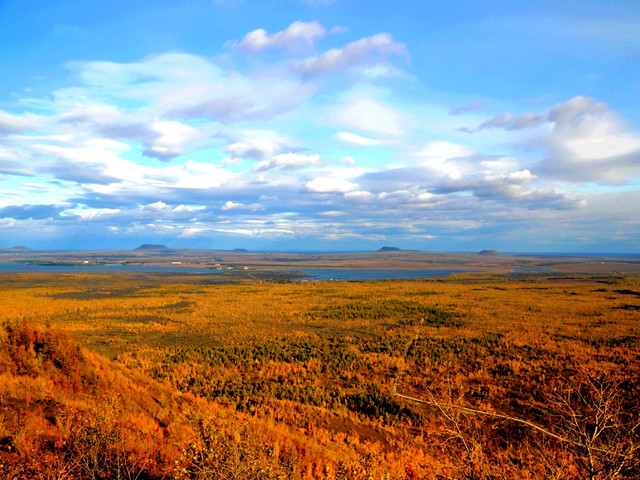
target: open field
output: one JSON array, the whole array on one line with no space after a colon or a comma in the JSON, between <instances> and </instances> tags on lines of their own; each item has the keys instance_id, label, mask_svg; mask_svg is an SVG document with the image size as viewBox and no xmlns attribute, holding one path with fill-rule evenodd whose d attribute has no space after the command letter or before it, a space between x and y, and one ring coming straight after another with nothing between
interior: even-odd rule
<instances>
[{"instance_id":1,"label":"open field","mask_svg":"<svg viewBox=\"0 0 640 480\"><path fill-rule=\"evenodd\" d=\"M212 277L157 275L16 274L0 276L0 314L4 324L0 429L0 461L5 472L23 472L26 478L44 470L33 457L67 459L66 470L72 478L100 478L88 465L72 458L89 445L77 442L87 433L68 419L87 414L94 433L112 432L114 425L127 426L115 436L120 449L112 455L146 478L638 478L640 383L640 279L633 276L612 275L546 276L529 274L498 276L475 274L411 281L293 283L250 279L212 285ZM82 347L49 348L55 342L69 333ZM154 439L145 451L136 438ZM64 362L47 356L65 350ZM213 475L235 465L234 473ZM593 436L595 423L604 433Z\"/></svg>"}]
</instances>

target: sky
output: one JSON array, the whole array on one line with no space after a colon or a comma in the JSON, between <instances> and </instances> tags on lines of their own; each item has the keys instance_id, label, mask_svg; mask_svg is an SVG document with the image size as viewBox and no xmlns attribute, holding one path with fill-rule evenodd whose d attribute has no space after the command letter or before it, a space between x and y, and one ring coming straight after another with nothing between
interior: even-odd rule
<instances>
[{"instance_id":1,"label":"sky","mask_svg":"<svg viewBox=\"0 0 640 480\"><path fill-rule=\"evenodd\" d=\"M314 251L364 251L386 246L433 251L582 252L640 253L640 34L640 4L636 1L451 1L447 2L362 0L88 0L82 1L0 0L0 247L19 245L40 249L130 249L142 243L161 243L174 248L191 248Z\"/></svg>"}]
</instances>

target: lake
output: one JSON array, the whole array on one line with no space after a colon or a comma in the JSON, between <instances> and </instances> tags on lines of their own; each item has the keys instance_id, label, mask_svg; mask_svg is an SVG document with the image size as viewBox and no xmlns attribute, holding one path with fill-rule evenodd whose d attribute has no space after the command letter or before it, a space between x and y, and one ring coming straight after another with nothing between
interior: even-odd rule
<instances>
[{"instance_id":1,"label":"lake","mask_svg":"<svg viewBox=\"0 0 640 480\"><path fill-rule=\"evenodd\" d=\"M441 269L437 270L375 269L339 269L315 268L313 269L304 269L286 270L292 273L292 280L367 280L404 279L445 276L457 273L464 273L463 270ZM110 273L133 272L145 272L152 273L159 272L204 275L221 273L229 270L208 269L171 266L126 265L116 264L85 266L72 266L30 265L22 263L10 263L0 263L0 272L12 273L29 272L71 273ZM277 278L282 278L284 271L278 270Z\"/></svg>"},{"instance_id":2,"label":"lake","mask_svg":"<svg viewBox=\"0 0 640 480\"><path fill-rule=\"evenodd\" d=\"M38 272L61 273L109 273L132 272L168 272L179 273L202 274L216 274L225 270L193 268L172 266L121 265L122 264L112 264L87 266L81 265L77 266L59 265L30 265L22 263L0 263L0 272Z\"/></svg>"},{"instance_id":3,"label":"lake","mask_svg":"<svg viewBox=\"0 0 640 480\"><path fill-rule=\"evenodd\" d=\"M303 278L302 280L370 280L397 279L407 279L429 277L436 277L445 276L457 273L465 273L464 270L441 269L435 270L380 269L379 270L369 269L299 269L295 271L303 272L312 278Z\"/></svg>"}]
</instances>

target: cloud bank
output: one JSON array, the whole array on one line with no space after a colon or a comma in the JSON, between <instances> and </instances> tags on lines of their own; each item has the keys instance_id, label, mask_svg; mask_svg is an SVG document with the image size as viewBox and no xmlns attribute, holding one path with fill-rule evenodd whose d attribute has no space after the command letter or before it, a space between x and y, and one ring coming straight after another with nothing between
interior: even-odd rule
<instances>
[{"instance_id":1,"label":"cloud bank","mask_svg":"<svg viewBox=\"0 0 640 480\"><path fill-rule=\"evenodd\" d=\"M637 242L640 225L620 205L637 205L640 176L640 131L603 101L579 95L546 105L513 103L508 111L496 110L488 98L461 105L440 105L408 75L388 75L384 72L407 72L410 47L385 31L351 39L329 49L323 43L339 42L348 32L332 38L318 21L296 21L278 31L252 30L215 56L176 51L157 53L131 62L81 61L67 63L71 75L67 83L42 98L24 97L0 111L0 236L5 243L30 235L36 240L91 235L98 239L156 238L221 248L231 239L258 246L289 245L301 238L309 245L366 245L384 240L408 244L414 248L473 247L486 238L516 246L542 244L560 231L572 241L600 242L606 231L629 246Z\"/></svg>"}]
</instances>

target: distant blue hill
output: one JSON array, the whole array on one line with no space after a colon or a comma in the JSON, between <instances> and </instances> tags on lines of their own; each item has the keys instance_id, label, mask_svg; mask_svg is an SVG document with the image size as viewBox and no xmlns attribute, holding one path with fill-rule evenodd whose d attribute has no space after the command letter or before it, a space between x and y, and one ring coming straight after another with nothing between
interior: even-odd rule
<instances>
[{"instance_id":1,"label":"distant blue hill","mask_svg":"<svg viewBox=\"0 0 640 480\"><path fill-rule=\"evenodd\" d=\"M161 250L172 250L167 247L163 245L157 244L143 244L138 247L134 249L135 251L146 250L152 250L156 251Z\"/></svg>"},{"instance_id":2,"label":"distant blue hill","mask_svg":"<svg viewBox=\"0 0 640 480\"><path fill-rule=\"evenodd\" d=\"M0 248L0 250L4 251L17 252L25 252L34 251L34 250L24 246L15 246L11 247L5 248Z\"/></svg>"}]
</instances>

